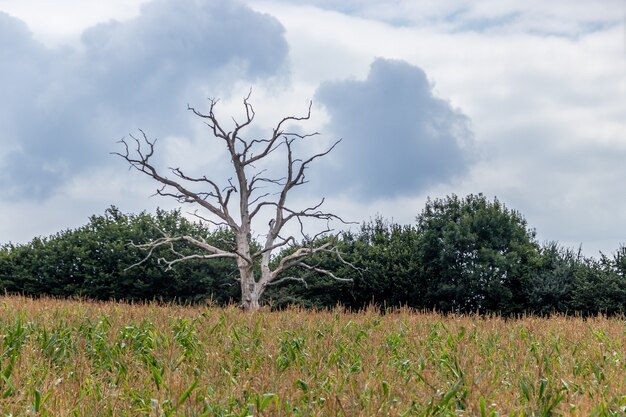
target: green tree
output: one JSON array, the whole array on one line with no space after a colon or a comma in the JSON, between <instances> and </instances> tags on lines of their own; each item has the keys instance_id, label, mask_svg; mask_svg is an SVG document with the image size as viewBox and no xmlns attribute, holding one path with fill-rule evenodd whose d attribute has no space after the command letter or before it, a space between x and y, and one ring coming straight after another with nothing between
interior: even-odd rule
<instances>
[{"instance_id":1,"label":"green tree","mask_svg":"<svg viewBox=\"0 0 626 417\"><path fill-rule=\"evenodd\" d=\"M415 249L418 243L418 234L414 226L394 224L379 217L372 221L363 224L352 245L352 254L351 261L359 268L358 273L354 274L353 297L357 307L362 307L372 303L381 306L409 306L419 308L423 307L423 286L418 273L419 269L415 255Z\"/></svg>"},{"instance_id":2,"label":"green tree","mask_svg":"<svg viewBox=\"0 0 626 417\"><path fill-rule=\"evenodd\" d=\"M614 254L611 262L611 266L617 275L621 278L626 280L626 245L622 244Z\"/></svg>"},{"instance_id":3,"label":"green tree","mask_svg":"<svg viewBox=\"0 0 626 417\"><path fill-rule=\"evenodd\" d=\"M522 311L526 303L524 289L532 272L531 266L538 252L534 231L528 228L525 220L519 212L509 209L497 199L490 201L480 194L468 196L462 199L454 195L442 199L428 200L424 209L417 219L417 229L419 240L416 248L421 277L425 285L425 305L434 307L442 311L477 312L493 311L508 314Z\"/></svg>"},{"instance_id":4,"label":"green tree","mask_svg":"<svg viewBox=\"0 0 626 417\"><path fill-rule=\"evenodd\" d=\"M177 299L195 301L212 296L222 303L237 296L228 284L231 275L236 272L236 265L228 260L218 260L207 265L195 260L183 265L176 265L169 269L158 260L166 254L167 248L155 250L152 257L144 262L145 252L133 246L132 242L143 242L149 239L155 239L164 233L194 233L218 246L231 244L232 236L229 232L221 229L211 233L201 224L189 222L177 211L157 210L156 215L141 213L137 215L122 214L116 207L110 207L103 215L90 217L88 225L72 230L67 230L46 238L36 238L24 245L5 245L0 253L0 286L7 291L37 296L45 294L64 297L78 295L96 299L113 299L142 300L156 298L167 300ZM195 247L181 245L178 250L190 256L196 251ZM128 265L139 264L137 268L128 269Z\"/></svg>"},{"instance_id":5,"label":"green tree","mask_svg":"<svg viewBox=\"0 0 626 417\"><path fill-rule=\"evenodd\" d=\"M583 265L578 269L574 279L572 301L572 309L583 314L588 315L601 313L611 315L626 312L626 248L622 245L612 257L601 254L600 259L586 258Z\"/></svg>"},{"instance_id":6,"label":"green tree","mask_svg":"<svg viewBox=\"0 0 626 417\"><path fill-rule=\"evenodd\" d=\"M325 270L333 271L344 278L350 278L348 282L338 283L332 278L307 271L300 271L297 277L307 284L306 288L287 282L280 286L269 290L269 295L273 302L273 306L278 308L293 304L316 308L333 307L339 303L349 308L360 309L372 304L382 307L407 306L423 308L423 284L419 281L418 266L415 257L415 248L418 238L415 227L399 225L378 217L373 220L362 224L357 232L343 232L333 244L339 252L340 256L324 253L317 254L310 259L311 263Z\"/></svg>"},{"instance_id":7,"label":"green tree","mask_svg":"<svg viewBox=\"0 0 626 417\"><path fill-rule=\"evenodd\" d=\"M332 308L338 304L349 305L351 300L352 274L356 268L352 265L348 266L342 260L350 258L351 254L349 250L347 251L346 239L350 239L351 234L345 232L338 235L326 236L317 239L311 244L318 246L329 244L335 248L337 252L318 252L308 257L306 268L292 268L279 275L276 281L269 284L266 295L272 309L283 309L289 306L298 306L315 309ZM272 260L272 267L281 262L284 257L288 257L299 249L300 245L295 245L282 251ZM323 269L323 273L317 272Z\"/></svg>"},{"instance_id":8,"label":"green tree","mask_svg":"<svg viewBox=\"0 0 626 417\"><path fill-rule=\"evenodd\" d=\"M574 292L574 283L576 279L587 266L581 251L575 251L561 247L555 242L550 242L541 247L538 256L534 265L534 269L525 288L527 303L525 309L528 312L542 315L546 315L556 312L563 313L572 312L572 299Z\"/></svg>"}]
</instances>

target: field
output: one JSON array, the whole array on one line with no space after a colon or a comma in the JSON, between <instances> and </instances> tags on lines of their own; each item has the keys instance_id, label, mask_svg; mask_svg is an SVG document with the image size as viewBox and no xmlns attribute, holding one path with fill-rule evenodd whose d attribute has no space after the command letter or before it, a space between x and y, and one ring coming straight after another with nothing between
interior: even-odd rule
<instances>
[{"instance_id":1,"label":"field","mask_svg":"<svg viewBox=\"0 0 626 417\"><path fill-rule=\"evenodd\" d=\"M462 415L473 416L626 415L626 328L623 318L524 318L508 321L498 317L458 317L401 310L382 315L373 310L358 314L341 311L311 312L299 310L246 314L235 308L194 307L148 304L135 305L5 297L0 298L0 416L389 416L433 416Z\"/></svg>"}]
</instances>

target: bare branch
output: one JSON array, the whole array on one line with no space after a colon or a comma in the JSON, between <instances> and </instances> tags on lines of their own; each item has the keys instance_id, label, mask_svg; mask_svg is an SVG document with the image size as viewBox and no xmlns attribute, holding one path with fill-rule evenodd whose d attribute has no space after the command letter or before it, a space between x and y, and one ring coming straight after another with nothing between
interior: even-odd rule
<instances>
[{"instance_id":1,"label":"bare branch","mask_svg":"<svg viewBox=\"0 0 626 417\"><path fill-rule=\"evenodd\" d=\"M159 263L163 262L168 265L168 269L175 264L185 260L196 259L204 259L227 258L237 259L238 257L247 258L244 254L241 254L236 251L227 251L216 247L208 243L203 239L185 235L184 236L170 237L161 231L164 236L151 242L143 244L137 244L131 243L131 246L140 249L149 250L148 254L140 261L126 268L127 270L142 264L152 257L155 250L164 246L168 248L171 253L177 257L175 260L167 260L164 258L158 258ZM186 242L191 244L196 247L208 252L208 254L197 254L185 255L176 250L174 246L175 242Z\"/></svg>"},{"instance_id":2,"label":"bare branch","mask_svg":"<svg viewBox=\"0 0 626 417\"><path fill-rule=\"evenodd\" d=\"M213 225L219 228L222 227L227 227L228 225L224 222L216 222L215 220L202 216L198 214L198 210L193 211L195 212L189 212L187 213L197 218L202 222L203 221Z\"/></svg>"},{"instance_id":3,"label":"bare branch","mask_svg":"<svg viewBox=\"0 0 626 417\"><path fill-rule=\"evenodd\" d=\"M320 252L334 253L345 263L330 241L315 245L319 238L332 232L330 221L347 222L337 215L322 210L323 198L316 204L302 209L288 207L287 202L289 193L294 188L307 183L306 171L313 162L331 152L341 141L336 141L327 149L304 158L297 157L294 152L298 142L319 136L318 132L306 134L287 130L291 124L309 120L311 116L312 102L303 116L291 115L281 118L266 138L247 139L244 133L256 118L256 113L250 101L251 91L243 99L244 117L228 121L230 128L221 123L216 114L217 99L209 99L208 112L201 112L188 105L188 109L208 126L214 138L226 147L234 174L226 186L206 175L192 176L179 167L169 167L170 176L161 173L152 161L156 140L149 140L144 131L121 140L122 151L113 153L127 160L129 166L152 178L160 184L155 194L172 198L181 203L194 204L203 209L203 215L196 210L191 214L202 222L219 227L228 227L234 235L233 249L223 250L200 237L186 236L171 237L162 232L163 237L148 243L133 246L148 251L147 256L130 268L146 261L160 248L168 249L173 259L158 259L170 268L178 263L194 259L231 258L237 263L242 294L242 303L251 308L258 306L258 300L267 285L293 280L306 283L303 279L292 277L280 277L287 269L297 266L342 280L329 271L304 261L308 258ZM281 237L286 225L293 220L297 221L305 244L280 259L272 271L272 253L297 244L293 236ZM284 153L285 163L281 174L267 174L265 169L257 169L255 163L275 153ZM271 214L266 235L257 230L253 232L252 222L262 210ZM305 234L305 224L309 220L325 221L327 225L310 237ZM201 253L189 253L179 249L186 244L199 249ZM253 233L266 238L260 249L253 240ZM261 277L255 277L256 269L253 260L260 258ZM231 202L236 205L236 210L230 207Z\"/></svg>"},{"instance_id":4,"label":"bare branch","mask_svg":"<svg viewBox=\"0 0 626 417\"><path fill-rule=\"evenodd\" d=\"M345 282L352 282L352 280L348 278L344 278L338 277L333 273L330 271L325 269L312 266L309 265L304 262L299 262L297 265L304 268L321 274L326 275L334 279L335 280Z\"/></svg>"},{"instance_id":5,"label":"bare branch","mask_svg":"<svg viewBox=\"0 0 626 417\"><path fill-rule=\"evenodd\" d=\"M154 153L156 140L151 142L143 130L140 130L144 144L133 135L129 135L136 143L135 156L132 155L125 139L121 140L125 149L124 153L116 152L112 153L123 158L128 162L130 166L151 177L163 185L157 192L158 195L174 197L178 202L188 203L192 202L200 205L227 223L230 227L237 228L238 225L228 212L227 207L209 202L199 194L188 189L180 183L161 175L155 167L150 161L150 159ZM177 190L177 193L165 191L168 187ZM184 174L178 170L179 176ZM144 146L148 148L144 152Z\"/></svg>"},{"instance_id":6,"label":"bare branch","mask_svg":"<svg viewBox=\"0 0 626 417\"><path fill-rule=\"evenodd\" d=\"M294 266L299 264L302 258L308 257L316 253L321 252L327 249L331 246L331 242L327 242L318 247L300 247L294 252L281 258L279 264L276 268L272 273L273 276L272 279L276 278L280 273Z\"/></svg>"},{"instance_id":7,"label":"bare branch","mask_svg":"<svg viewBox=\"0 0 626 417\"><path fill-rule=\"evenodd\" d=\"M282 283L286 281L294 281L302 283L305 287L306 288L308 289L308 285L305 279L304 279L300 277L296 277L286 276L288 277L283 277L277 280L269 282L268 285L277 285Z\"/></svg>"},{"instance_id":8,"label":"bare branch","mask_svg":"<svg viewBox=\"0 0 626 417\"><path fill-rule=\"evenodd\" d=\"M287 245L290 244L295 244L295 238L292 236L290 236L286 238L282 238L278 237L280 239L278 242L274 242L271 246L267 246L258 251L254 253L253 257L256 257L263 254L270 252Z\"/></svg>"},{"instance_id":9,"label":"bare branch","mask_svg":"<svg viewBox=\"0 0 626 417\"><path fill-rule=\"evenodd\" d=\"M282 128L284 124L291 121L295 122L300 121L309 120L311 115L312 102L309 102L308 110L306 115L301 117L293 116L288 116L283 118L276 126L273 130L271 138L266 141L267 143L264 149L260 153L245 160L245 164L248 165L253 163L265 157L275 149L274 146L276 142L279 138L283 136L283 132Z\"/></svg>"}]
</instances>

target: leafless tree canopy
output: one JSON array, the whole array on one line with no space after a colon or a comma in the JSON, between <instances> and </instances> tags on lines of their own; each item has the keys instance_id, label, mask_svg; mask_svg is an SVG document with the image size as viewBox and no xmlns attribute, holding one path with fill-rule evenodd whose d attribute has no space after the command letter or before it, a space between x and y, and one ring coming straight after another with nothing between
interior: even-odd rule
<instances>
[{"instance_id":1,"label":"leafless tree canopy","mask_svg":"<svg viewBox=\"0 0 626 417\"><path fill-rule=\"evenodd\" d=\"M288 116L281 119L265 139L247 139L242 135L255 119L255 111L247 96L243 101L245 116L243 121L232 120L232 129L228 129L217 117L215 111L218 101L210 100L207 114L190 107L191 111L205 122L215 140L221 141L227 149L235 175L221 187L218 180L209 177L188 175L179 166L162 173L153 162L156 140L150 140L144 131L121 140L123 151L114 153L127 160L131 167L151 177L160 184L156 194L173 198L179 202L195 205L194 216L217 226L226 226L234 233L236 244L231 250L223 250L198 237L190 236L164 236L158 240L137 246L148 250L148 258L154 249L163 246L170 247L174 256L165 262L170 266L189 259L233 258L237 263L242 294L242 308L258 309L260 298L267 286L291 278L283 273L290 268L298 266L341 280L332 272L307 263L307 258L318 252L333 252L343 261L337 250L330 241L316 245L316 238L332 231L329 223L334 220L346 223L338 216L323 210L323 197L317 204L301 209L288 206L288 195L293 189L306 183L306 172L313 161L329 153L340 141L334 142L328 149L305 158L298 158L294 153L297 142L315 137L319 133L303 134L285 131L289 124L309 120L311 116L311 102L304 116ZM256 169L255 164L260 164L271 155L285 154L281 176L271 175L264 169ZM174 243L184 241L202 250L202 255L183 255L174 250ZM305 234L305 222L310 219L325 222L323 230L312 237ZM296 244L297 249L282 257L276 266L270 267L271 253ZM252 244L252 231L260 231L259 226L263 226L267 231L260 246ZM299 225L301 243L292 235L284 234L290 222ZM267 222L268 211L271 219L268 224L259 224L262 211ZM254 268L255 262L260 264L260 275L255 277Z\"/></svg>"}]
</instances>

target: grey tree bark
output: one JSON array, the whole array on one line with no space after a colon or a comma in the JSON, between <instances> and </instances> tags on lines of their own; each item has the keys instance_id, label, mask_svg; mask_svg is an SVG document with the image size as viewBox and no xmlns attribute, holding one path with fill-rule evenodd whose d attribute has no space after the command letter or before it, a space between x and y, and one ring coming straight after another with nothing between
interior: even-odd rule
<instances>
[{"instance_id":1,"label":"grey tree bark","mask_svg":"<svg viewBox=\"0 0 626 417\"><path fill-rule=\"evenodd\" d=\"M172 249L173 259L162 259L169 267L189 259L233 258L237 264L241 289L241 307L246 310L255 310L259 308L261 298L267 287L289 279L297 279L283 274L290 268L300 267L341 280L332 272L307 263L307 259L318 252L333 252L341 259L340 255L331 242L317 244L315 238L331 232L329 222L335 220L345 223L339 216L321 209L324 199L315 205L301 209L295 209L288 206L288 196L293 189L306 183L305 171L313 161L328 154L340 141L335 142L326 150L303 159L294 156L294 146L296 142L315 137L318 133L304 134L285 132L287 124L309 120L311 115L311 103L305 116L288 116L280 119L266 139L248 139L243 136L244 131L254 122L255 112L247 96L243 101L246 119L238 123L235 119L233 130L227 130L215 115L217 100L211 100L207 114L190 107L188 108L206 123L214 139L222 141L228 152L236 177L225 186L218 185L220 181L204 176L200 177L186 175L181 168L169 168L169 174L163 174L152 162L156 140L150 141L142 129L140 136L130 135L130 140L122 139L123 151L113 153L123 158L134 168L161 183L155 194L171 197L180 202L198 206L194 215L219 227L229 227L235 237L235 246L230 250L224 250L210 244L201 238L192 236L164 236L152 242L135 245L149 251L142 263L148 259L156 248L164 246ZM276 152L284 152L284 171L281 176L267 176L266 171L254 166ZM259 214L269 212L270 219L262 246L252 244L253 222L258 232ZM304 223L308 218L326 222L325 228L312 238L305 237ZM184 256L174 249L175 242L185 242L202 250L202 254ZM294 235L282 235L290 221L299 223L302 242L298 242ZM292 253L281 258L277 265L271 267L272 253L290 246L296 247ZM205 191L196 191L197 185L204 185ZM255 265L260 265L260 273L255 276Z\"/></svg>"}]
</instances>

